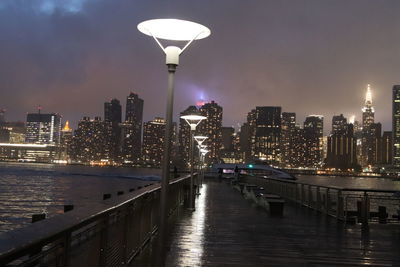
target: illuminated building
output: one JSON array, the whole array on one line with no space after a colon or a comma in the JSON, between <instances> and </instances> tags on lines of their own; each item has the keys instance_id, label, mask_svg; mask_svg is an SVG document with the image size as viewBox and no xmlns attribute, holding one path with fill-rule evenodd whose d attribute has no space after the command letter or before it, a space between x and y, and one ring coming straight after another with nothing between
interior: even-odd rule
<instances>
[{"instance_id":1,"label":"illuminated building","mask_svg":"<svg viewBox=\"0 0 400 267\"><path fill-rule=\"evenodd\" d=\"M232 127L222 127L222 144L220 152L220 156L221 160L225 163L236 163L235 151L234 147L235 133L235 129Z\"/></svg>"},{"instance_id":2,"label":"illuminated building","mask_svg":"<svg viewBox=\"0 0 400 267\"><path fill-rule=\"evenodd\" d=\"M118 161L120 155L121 137L121 132L119 124L121 123L122 119L122 108L118 99L113 99L109 102L104 102L104 121L111 124L111 130L109 139L109 143L110 159L113 161Z\"/></svg>"},{"instance_id":3,"label":"illuminated building","mask_svg":"<svg viewBox=\"0 0 400 267\"><path fill-rule=\"evenodd\" d=\"M392 102L392 131L393 153L393 164L394 166L399 168L400 166L400 85L394 85L393 87Z\"/></svg>"},{"instance_id":4,"label":"illuminated building","mask_svg":"<svg viewBox=\"0 0 400 267\"><path fill-rule=\"evenodd\" d=\"M347 123L347 119L342 115L344 114L339 114L341 115L336 115L332 117L332 129L331 134L339 134L337 135L346 134L347 132L347 128L349 127Z\"/></svg>"},{"instance_id":5,"label":"illuminated building","mask_svg":"<svg viewBox=\"0 0 400 267\"><path fill-rule=\"evenodd\" d=\"M281 127L281 163L283 167L292 167L293 155L293 149L294 151L293 142L293 137L296 125L296 115L295 113L287 112L282 112Z\"/></svg>"},{"instance_id":6,"label":"illuminated building","mask_svg":"<svg viewBox=\"0 0 400 267\"><path fill-rule=\"evenodd\" d=\"M239 141L238 150L237 148L238 154L238 160L244 163L249 162L251 158L250 143L250 130L249 123L247 122L240 127L240 130L238 134Z\"/></svg>"},{"instance_id":7,"label":"illuminated building","mask_svg":"<svg viewBox=\"0 0 400 267\"><path fill-rule=\"evenodd\" d=\"M164 149L164 141L166 122L165 124L165 119L161 118L155 118L154 120L144 123L143 130L143 149L142 153L143 161L146 165L156 167L160 167Z\"/></svg>"},{"instance_id":8,"label":"illuminated building","mask_svg":"<svg viewBox=\"0 0 400 267\"><path fill-rule=\"evenodd\" d=\"M344 170L353 169L357 167L357 156L356 139L354 136L354 131L353 124L348 124L346 119L342 114L339 116L333 116L332 121L332 131L330 135L327 140L327 167L332 168Z\"/></svg>"},{"instance_id":9,"label":"illuminated building","mask_svg":"<svg viewBox=\"0 0 400 267\"><path fill-rule=\"evenodd\" d=\"M180 118L179 127L178 144L179 142L179 155L182 162L183 167L188 167L190 160L190 127L186 121L184 119ZM190 106L181 112L179 117L181 117L187 115L197 114L199 111L196 106Z\"/></svg>"},{"instance_id":10,"label":"illuminated building","mask_svg":"<svg viewBox=\"0 0 400 267\"><path fill-rule=\"evenodd\" d=\"M234 137L235 131L233 127L222 127L222 144L221 149L226 150L232 151L234 148Z\"/></svg>"},{"instance_id":11,"label":"illuminated building","mask_svg":"<svg viewBox=\"0 0 400 267\"><path fill-rule=\"evenodd\" d=\"M255 160L262 161L275 166L280 163L280 146L281 124L281 107L261 106L263 107L255 107L257 108L249 113L248 117L248 121L251 128L250 130L251 138L250 136L252 151L252 155Z\"/></svg>"},{"instance_id":12,"label":"illuminated building","mask_svg":"<svg viewBox=\"0 0 400 267\"><path fill-rule=\"evenodd\" d=\"M10 141L10 131L5 127L0 127L0 143L9 143Z\"/></svg>"},{"instance_id":13,"label":"illuminated building","mask_svg":"<svg viewBox=\"0 0 400 267\"><path fill-rule=\"evenodd\" d=\"M373 165L377 163L376 158L377 153L376 149L376 145L377 141L375 140L376 136L375 134L376 130L376 126L373 126L374 122L374 113L375 111L372 105L372 94L371 89L368 83L364 106L362 109L362 134L361 145L362 149L361 161L361 165L364 166Z\"/></svg>"},{"instance_id":14,"label":"illuminated building","mask_svg":"<svg viewBox=\"0 0 400 267\"><path fill-rule=\"evenodd\" d=\"M212 163L219 162L222 143L222 126L223 108L213 101L205 104L199 109L202 116L204 116L207 118L200 123L198 127L198 131L200 134L208 137L203 144L206 145L209 152L206 156L206 161Z\"/></svg>"},{"instance_id":15,"label":"illuminated building","mask_svg":"<svg viewBox=\"0 0 400 267\"><path fill-rule=\"evenodd\" d=\"M298 125L295 125L295 127L292 136L292 147L290 163L290 167L298 168L301 167L305 167L307 163L306 158L306 151L307 153L306 143L305 130Z\"/></svg>"},{"instance_id":16,"label":"illuminated building","mask_svg":"<svg viewBox=\"0 0 400 267\"><path fill-rule=\"evenodd\" d=\"M306 144L305 149L306 147L305 154L305 167L316 168L321 167L323 160L322 155L323 157L323 145L322 141L323 135L323 116L319 115L310 115L306 117L304 124L304 135Z\"/></svg>"},{"instance_id":17,"label":"illuminated building","mask_svg":"<svg viewBox=\"0 0 400 267\"><path fill-rule=\"evenodd\" d=\"M57 114L53 113L49 114L44 114L40 113L40 108L38 113L31 113L27 114L26 129L26 136L25 143L44 144L51 144L56 145L60 144L61 121L61 117Z\"/></svg>"},{"instance_id":18,"label":"illuminated building","mask_svg":"<svg viewBox=\"0 0 400 267\"><path fill-rule=\"evenodd\" d=\"M121 124L122 146L122 157L125 163L139 163L141 158L142 135L143 113L143 109L144 101L138 95L134 93L130 93L127 98L126 105L126 111L125 122Z\"/></svg>"},{"instance_id":19,"label":"illuminated building","mask_svg":"<svg viewBox=\"0 0 400 267\"><path fill-rule=\"evenodd\" d=\"M74 161L85 163L94 162L110 162L110 139L112 128L111 123L102 121L100 117L95 117L93 120L88 117L83 117L83 119L79 121L77 130L75 130L72 143L71 156Z\"/></svg>"},{"instance_id":20,"label":"illuminated building","mask_svg":"<svg viewBox=\"0 0 400 267\"><path fill-rule=\"evenodd\" d=\"M69 122L67 120L64 126L61 131L60 153L60 155L59 159L68 159L68 155L71 154L71 147L73 136L73 131L71 127L70 129Z\"/></svg>"},{"instance_id":21,"label":"illuminated building","mask_svg":"<svg viewBox=\"0 0 400 267\"><path fill-rule=\"evenodd\" d=\"M26 132L25 123L21 122L4 122L0 128L0 136L1 142L8 143L16 143L14 144L21 143L25 143L26 136Z\"/></svg>"},{"instance_id":22,"label":"illuminated building","mask_svg":"<svg viewBox=\"0 0 400 267\"><path fill-rule=\"evenodd\" d=\"M391 165L393 160L392 155L393 157L393 153L392 148L393 148L392 141L392 132L388 131L385 131L382 136L381 141L381 163L384 165Z\"/></svg>"},{"instance_id":23,"label":"illuminated building","mask_svg":"<svg viewBox=\"0 0 400 267\"><path fill-rule=\"evenodd\" d=\"M47 163L51 163L56 158L57 154L57 146L50 144L20 144L0 143L0 160L5 161L33 162Z\"/></svg>"}]
</instances>

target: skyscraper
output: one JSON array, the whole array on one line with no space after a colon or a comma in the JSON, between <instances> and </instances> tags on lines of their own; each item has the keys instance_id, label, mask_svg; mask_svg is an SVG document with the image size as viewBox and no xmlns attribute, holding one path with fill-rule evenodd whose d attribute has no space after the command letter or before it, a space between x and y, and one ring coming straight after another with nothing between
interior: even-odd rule
<instances>
[{"instance_id":1,"label":"skyscraper","mask_svg":"<svg viewBox=\"0 0 400 267\"><path fill-rule=\"evenodd\" d=\"M383 134L381 141L382 142L381 147L381 163L385 165L391 165L393 160L392 158L393 154L392 149L393 149L392 140L392 132L388 131L385 131Z\"/></svg>"},{"instance_id":2,"label":"skyscraper","mask_svg":"<svg viewBox=\"0 0 400 267\"><path fill-rule=\"evenodd\" d=\"M60 147L59 152L60 150L60 159L68 159L68 155L71 154L71 147L73 136L73 131L70 127L69 125L69 121L67 120L64 126L61 131Z\"/></svg>"},{"instance_id":3,"label":"skyscraper","mask_svg":"<svg viewBox=\"0 0 400 267\"><path fill-rule=\"evenodd\" d=\"M220 152L220 158L226 163L236 163L236 160L235 153L239 153L239 151L235 151L234 149L236 133L235 135L235 129L232 127L222 127L222 144Z\"/></svg>"},{"instance_id":4,"label":"skyscraper","mask_svg":"<svg viewBox=\"0 0 400 267\"><path fill-rule=\"evenodd\" d=\"M245 122L240 128L240 132L238 133L239 137L239 155L238 160L244 162L248 162L251 158L250 143L250 138L249 133L250 135L250 130L248 122Z\"/></svg>"},{"instance_id":5,"label":"skyscraper","mask_svg":"<svg viewBox=\"0 0 400 267\"><path fill-rule=\"evenodd\" d=\"M322 141L323 135L323 115L308 115L304 123L304 135L306 144L305 149L305 166L307 167L316 168L321 167L323 159L322 160L323 152L323 145Z\"/></svg>"},{"instance_id":6,"label":"skyscraper","mask_svg":"<svg viewBox=\"0 0 400 267\"><path fill-rule=\"evenodd\" d=\"M164 139L166 123L164 118L155 118L154 120L144 123L143 132L143 149L142 154L144 163L150 166L160 167L164 149Z\"/></svg>"},{"instance_id":7,"label":"skyscraper","mask_svg":"<svg viewBox=\"0 0 400 267\"><path fill-rule=\"evenodd\" d=\"M399 168L400 166L400 85L394 85L393 87L392 102L392 131L393 153L393 164L394 166Z\"/></svg>"},{"instance_id":8,"label":"skyscraper","mask_svg":"<svg viewBox=\"0 0 400 267\"><path fill-rule=\"evenodd\" d=\"M368 83L367 89L364 106L362 109L362 137L361 141L362 151L361 162L360 162L362 166L367 166L376 163L375 159L376 151L376 142L375 137L376 139L375 132L377 132L373 129L374 119L374 113L375 111L372 105L372 94L370 85Z\"/></svg>"},{"instance_id":9,"label":"skyscraper","mask_svg":"<svg viewBox=\"0 0 400 267\"><path fill-rule=\"evenodd\" d=\"M208 137L203 144L207 145L209 152L206 156L206 159L211 163L215 162L219 162L220 157L220 153L222 142L222 126L223 108L213 101L209 102L211 103L206 103L199 109L201 114L207 118L200 123L198 127L199 128L198 132Z\"/></svg>"},{"instance_id":10,"label":"skyscraper","mask_svg":"<svg viewBox=\"0 0 400 267\"><path fill-rule=\"evenodd\" d=\"M357 167L357 156L356 139L354 136L354 129L353 124L348 124L346 119L342 114L338 116L333 116L332 121L332 131L330 136L328 136L327 143L327 167L339 169L344 170L352 169Z\"/></svg>"},{"instance_id":11,"label":"skyscraper","mask_svg":"<svg viewBox=\"0 0 400 267\"><path fill-rule=\"evenodd\" d=\"M180 119L179 124L179 133L178 137L179 149L179 156L181 160L181 162L183 166L181 167L188 167L190 162L190 127L188 124L184 119ZM196 106L190 106L180 113L180 116L195 114L199 112Z\"/></svg>"},{"instance_id":12,"label":"skyscraper","mask_svg":"<svg viewBox=\"0 0 400 267\"><path fill-rule=\"evenodd\" d=\"M122 120L122 108L118 99L113 99L109 102L104 102L104 122L111 124L111 132L109 137L110 141L110 145L109 149L110 153L110 159L114 161L118 161L120 155L121 137L121 133L120 124Z\"/></svg>"},{"instance_id":13,"label":"skyscraper","mask_svg":"<svg viewBox=\"0 0 400 267\"><path fill-rule=\"evenodd\" d=\"M255 135L251 139L254 143L254 159L262 161L272 165L276 165L280 163L280 146L281 124L281 107L261 106L263 107L256 107L255 114L250 114L250 118L255 119L255 125L252 125L254 130L250 132Z\"/></svg>"},{"instance_id":14,"label":"skyscraper","mask_svg":"<svg viewBox=\"0 0 400 267\"><path fill-rule=\"evenodd\" d=\"M126 105L126 111L125 122L121 125L122 137L122 156L125 162L138 163L141 157L142 133L143 109L144 101L136 94L131 92L127 98Z\"/></svg>"},{"instance_id":15,"label":"skyscraper","mask_svg":"<svg viewBox=\"0 0 400 267\"><path fill-rule=\"evenodd\" d=\"M348 127L347 120L343 115L344 114L339 114L341 115L336 115L332 117L332 129L331 134L345 134Z\"/></svg>"},{"instance_id":16,"label":"skyscraper","mask_svg":"<svg viewBox=\"0 0 400 267\"><path fill-rule=\"evenodd\" d=\"M61 117L57 114L53 113L49 114L42 114L39 109L39 113L31 113L27 114L26 129L26 137L25 141L28 143L45 144L51 144L56 145L60 144L61 121Z\"/></svg>"},{"instance_id":17,"label":"skyscraper","mask_svg":"<svg viewBox=\"0 0 400 267\"><path fill-rule=\"evenodd\" d=\"M84 163L91 162L104 162L110 160L110 141L109 137L111 134L112 129L110 123L102 121L100 117L95 117L93 120L88 117L83 117L83 119L79 121L77 130L76 128L73 138L71 153L70 155L73 160Z\"/></svg>"},{"instance_id":18,"label":"skyscraper","mask_svg":"<svg viewBox=\"0 0 400 267\"><path fill-rule=\"evenodd\" d=\"M283 112L282 114L282 118L281 125L282 123L281 132L281 164L285 167L291 167L293 159L293 137L296 125L296 115L295 113L287 112Z\"/></svg>"}]
</instances>

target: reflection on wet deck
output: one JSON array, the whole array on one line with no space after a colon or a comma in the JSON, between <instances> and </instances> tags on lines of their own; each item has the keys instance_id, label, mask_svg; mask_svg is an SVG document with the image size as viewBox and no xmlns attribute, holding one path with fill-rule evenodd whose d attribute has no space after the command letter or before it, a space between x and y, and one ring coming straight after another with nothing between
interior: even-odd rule
<instances>
[{"instance_id":1,"label":"reflection on wet deck","mask_svg":"<svg viewBox=\"0 0 400 267\"><path fill-rule=\"evenodd\" d=\"M166 266L324 266L328 265L333 266L343 265L352 266L366 265L375 266L400 266L400 225L370 225L369 230L363 232L359 226L345 226L336 222L336 220L290 204L285 206L284 217L272 217L262 209L255 206L251 202L244 199L241 194L225 183L219 183L215 181L207 181L201 190L201 194L196 201L196 211L192 213L184 212L177 221L170 235L169 248L166 259Z\"/></svg>"}]
</instances>

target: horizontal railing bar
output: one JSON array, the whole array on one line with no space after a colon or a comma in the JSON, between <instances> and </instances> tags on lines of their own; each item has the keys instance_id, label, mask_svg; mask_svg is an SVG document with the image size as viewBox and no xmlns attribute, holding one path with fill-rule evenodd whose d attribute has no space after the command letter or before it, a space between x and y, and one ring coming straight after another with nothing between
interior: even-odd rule
<instances>
[{"instance_id":1,"label":"horizontal railing bar","mask_svg":"<svg viewBox=\"0 0 400 267\"><path fill-rule=\"evenodd\" d=\"M257 176L257 178L261 178L265 179L274 180L285 183L289 183L303 185L317 187L331 189L345 191L365 192L371 192L392 193L396 193L400 192L399 190L383 189L373 189L353 188L342 187L332 186L328 186L315 184L299 182L300 181L287 180L276 178L269 178L261 177Z\"/></svg>"}]
</instances>

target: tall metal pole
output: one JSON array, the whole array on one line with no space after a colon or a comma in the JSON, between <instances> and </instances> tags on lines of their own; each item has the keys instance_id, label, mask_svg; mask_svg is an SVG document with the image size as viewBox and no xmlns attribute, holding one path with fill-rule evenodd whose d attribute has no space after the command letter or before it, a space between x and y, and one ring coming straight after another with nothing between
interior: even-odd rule
<instances>
[{"instance_id":1,"label":"tall metal pole","mask_svg":"<svg viewBox=\"0 0 400 267\"><path fill-rule=\"evenodd\" d=\"M190 134L191 134L190 139L191 139L190 146L190 154L191 152L190 158L190 165L191 163L190 173L191 177L190 178L190 207L188 207L192 210L194 210L194 198L193 193L194 195L193 189L194 183L193 179L194 179L193 175L194 171L194 131L195 130L191 129Z\"/></svg>"},{"instance_id":2,"label":"tall metal pole","mask_svg":"<svg viewBox=\"0 0 400 267\"><path fill-rule=\"evenodd\" d=\"M166 123L164 143L164 153L162 166L161 189L160 209L160 213L158 229L159 233L159 245L158 243L159 252L158 256L159 258L158 267L163 265L165 251L164 248L164 244L166 239L167 225L168 192L169 179L170 173L170 159L171 145L172 125L173 109L174 87L174 75L176 70L177 64L167 64L168 70L168 83L167 100L166 119Z\"/></svg>"}]
</instances>

